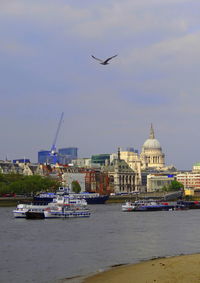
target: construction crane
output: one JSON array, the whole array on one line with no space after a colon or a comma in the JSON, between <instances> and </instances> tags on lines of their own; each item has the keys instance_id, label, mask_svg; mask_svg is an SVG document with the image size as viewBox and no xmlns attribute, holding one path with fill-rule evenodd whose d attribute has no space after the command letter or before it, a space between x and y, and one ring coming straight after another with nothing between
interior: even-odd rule
<instances>
[{"instance_id":1,"label":"construction crane","mask_svg":"<svg viewBox=\"0 0 200 283\"><path fill-rule=\"evenodd\" d=\"M53 142L52 146L51 147L50 154L52 163L51 161L51 163L55 164L57 161L57 157L56 144L58 136L60 130L61 124L63 120L64 112L62 112L61 115L58 126L56 132Z\"/></svg>"}]
</instances>

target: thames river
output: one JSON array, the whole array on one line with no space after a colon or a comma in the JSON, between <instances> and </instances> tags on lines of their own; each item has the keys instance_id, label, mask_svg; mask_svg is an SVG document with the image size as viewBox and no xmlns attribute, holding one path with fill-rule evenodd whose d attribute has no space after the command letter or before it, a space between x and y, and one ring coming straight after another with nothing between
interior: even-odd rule
<instances>
[{"instance_id":1,"label":"thames river","mask_svg":"<svg viewBox=\"0 0 200 283\"><path fill-rule=\"evenodd\" d=\"M174 211L146 212L121 212L121 204L107 204L103 205L90 205L92 212L91 217L83 219L53 219L37 220L15 219L12 214L13 208L0 208L0 221L1 225L0 234L0 282L18 283L31 282L43 283L56 282L60 279L80 275L85 275L95 271L104 270L114 265L130 263L134 263L156 257L172 256L174 255L196 253L200 252L200 210Z\"/></svg>"}]
</instances>

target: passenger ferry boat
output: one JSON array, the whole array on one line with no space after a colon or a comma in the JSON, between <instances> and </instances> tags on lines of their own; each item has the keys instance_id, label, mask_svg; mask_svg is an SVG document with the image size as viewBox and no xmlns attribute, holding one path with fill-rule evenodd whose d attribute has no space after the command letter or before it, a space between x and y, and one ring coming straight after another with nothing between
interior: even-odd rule
<instances>
[{"instance_id":1,"label":"passenger ferry boat","mask_svg":"<svg viewBox=\"0 0 200 283\"><path fill-rule=\"evenodd\" d=\"M44 210L44 217L47 218L64 218L83 217L89 217L91 213L87 206L87 202L83 199L80 199L68 197L59 196L61 197L58 197L56 202L54 202L50 203L48 207Z\"/></svg>"},{"instance_id":2,"label":"passenger ferry boat","mask_svg":"<svg viewBox=\"0 0 200 283\"><path fill-rule=\"evenodd\" d=\"M171 203L153 200L139 200L141 201L129 202L127 201L126 203L122 205L122 211L127 212L134 211L138 212L137 211L161 211L180 210L185 210L189 208L186 205L175 202Z\"/></svg>"},{"instance_id":3,"label":"passenger ferry boat","mask_svg":"<svg viewBox=\"0 0 200 283\"><path fill-rule=\"evenodd\" d=\"M82 208L78 209L78 208L75 209L71 207L62 207L56 206L54 207L49 207L44 210L44 218L75 218L79 217L83 218L86 217L90 217L91 213L89 209Z\"/></svg>"}]
</instances>

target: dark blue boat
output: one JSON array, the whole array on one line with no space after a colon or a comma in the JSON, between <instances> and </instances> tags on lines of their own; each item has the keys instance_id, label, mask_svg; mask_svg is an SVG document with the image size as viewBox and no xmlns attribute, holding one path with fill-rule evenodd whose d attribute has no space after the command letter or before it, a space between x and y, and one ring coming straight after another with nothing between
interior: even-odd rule
<instances>
[{"instance_id":1,"label":"dark blue boat","mask_svg":"<svg viewBox=\"0 0 200 283\"><path fill-rule=\"evenodd\" d=\"M144 201L143 203L139 202L135 202L135 207L133 211L162 211L179 210L185 210L189 208L185 205L184 204L175 202L169 203L154 201Z\"/></svg>"},{"instance_id":2,"label":"dark blue boat","mask_svg":"<svg viewBox=\"0 0 200 283\"><path fill-rule=\"evenodd\" d=\"M189 208L187 209L200 209L200 202L198 201L186 201L180 200L182 201L178 201L177 204L181 204L187 207Z\"/></svg>"},{"instance_id":3,"label":"dark blue boat","mask_svg":"<svg viewBox=\"0 0 200 283\"><path fill-rule=\"evenodd\" d=\"M60 189L57 193L42 193L38 195L34 196L34 201L41 201L47 203L48 203L52 202L54 198L56 198L57 195L69 196L70 195L75 198L80 199L85 199L88 205L89 204L105 204L105 202L109 199L109 195L101 195L97 193L82 193L78 194L68 193L62 193Z\"/></svg>"},{"instance_id":4,"label":"dark blue boat","mask_svg":"<svg viewBox=\"0 0 200 283\"><path fill-rule=\"evenodd\" d=\"M96 196L92 196L92 192L91 194L85 196L84 198L87 202L89 204L103 204L109 199L109 195L102 195Z\"/></svg>"}]
</instances>

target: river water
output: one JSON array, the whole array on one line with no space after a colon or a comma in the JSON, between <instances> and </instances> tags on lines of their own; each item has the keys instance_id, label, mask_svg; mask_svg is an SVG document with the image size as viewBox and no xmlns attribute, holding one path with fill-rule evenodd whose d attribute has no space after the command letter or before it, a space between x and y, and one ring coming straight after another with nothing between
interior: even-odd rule
<instances>
[{"instance_id":1,"label":"river water","mask_svg":"<svg viewBox=\"0 0 200 283\"><path fill-rule=\"evenodd\" d=\"M12 214L13 208L0 208L0 282L18 283L31 282L43 283L56 282L60 279L78 275L85 275L97 271L106 269L113 265L129 263L133 263L155 257L171 256L182 254L196 253L200 252L200 210L176 211L144 212L130 212L126 213L121 211L121 204L107 204L103 205L90 205L92 212L91 217L83 219L53 219L37 220L15 219Z\"/></svg>"}]
</instances>

